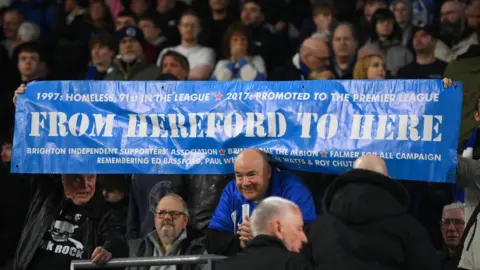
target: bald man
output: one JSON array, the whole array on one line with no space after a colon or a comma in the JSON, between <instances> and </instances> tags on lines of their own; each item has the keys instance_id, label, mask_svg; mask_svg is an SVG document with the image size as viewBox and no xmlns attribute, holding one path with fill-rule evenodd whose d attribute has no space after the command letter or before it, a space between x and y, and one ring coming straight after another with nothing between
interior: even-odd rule
<instances>
[{"instance_id":1,"label":"bald man","mask_svg":"<svg viewBox=\"0 0 480 270\"><path fill-rule=\"evenodd\" d=\"M300 178L289 172L276 169L271 167L265 154L259 150L255 149L246 149L237 156L234 163L235 179L228 184L223 191L220 201L212 217L207 234L207 249L209 253L230 256L235 254L243 248L253 237L249 217L259 202L263 199L271 196L275 196L287 199L297 204L301 211L303 216L304 222L308 223L314 220L316 216L315 212L315 208L312 195L308 189L302 182Z\"/></svg>"},{"instance_id":2,"label":"bald man","mask_svg":"<svg viewBox=\"0 0 480 270\"><path fill-rule=\"evenodd\" d=\"M409 201L409 195L402 185L388 177L388 172L384 160L377 156L369 155L361 157L354 162L354 168L338 177L326 190L323 203L324 214L317 219L309 228L309 246L306 250L314 265L315 269L335 269L339 270L356 269L396 269L415 270L440 269L438 257L427 232L417 220L407 214L407 208Z\"/></svg>"},{"instance_id":3,"label":"bald man","mask_svg":"<svg viewBox=\"0 0 480 270\"><path fill-rule=\"evenodd\" d=\"M285 64L279 67L269 76L269 80L274 81L308 80L310 79L310 74L313 72L320 71L330 66L329 57L330 59L330 51L328 45L322 37L312 37L305 40L302 44L297 54Z\"/></svg>"}]
</instances>

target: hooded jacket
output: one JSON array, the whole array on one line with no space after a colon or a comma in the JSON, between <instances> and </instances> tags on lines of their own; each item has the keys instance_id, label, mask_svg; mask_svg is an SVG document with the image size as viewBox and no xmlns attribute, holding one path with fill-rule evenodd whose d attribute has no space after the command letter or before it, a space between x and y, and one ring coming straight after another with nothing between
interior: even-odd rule
<instances>
[{"instance_id":1,"label":"hooded jacket","mask_svg":"<svg viewBox=\"0 0 480 270\"><path fill-rule=\"evenodd\" d=\"M387 270L400 269L417 270L438 269L438 258L425 229L413 218L407 214L407 208L409 196L406 190L398 183L389 178L374 172L364 170L354 169L341 175L330 185L325 194L323 206L324 215L320 216L310 229L309 236L310 241L306 251L311 258L316 269L326 269Z\"/></svg>"}]
</instances>

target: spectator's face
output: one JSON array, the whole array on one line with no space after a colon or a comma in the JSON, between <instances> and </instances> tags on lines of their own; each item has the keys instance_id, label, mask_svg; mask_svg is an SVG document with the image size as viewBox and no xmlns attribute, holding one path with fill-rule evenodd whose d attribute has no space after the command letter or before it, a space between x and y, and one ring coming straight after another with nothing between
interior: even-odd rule
<instances>
[{"instance_id":1,"label":"spectator's face","mask_svg":"<svg viewBox=\"0 0 480 270\"><path fill-rule=\"evenodd\" d=\"M397 23L402 24L406 21L407 13L407 7L405 3L400 1L396 3L393 9L394 15L395 15L395 19Z\"/></svg>"},{"instance_id":2,"label":"spectator's face","mask_svg":"<svg viewBox=\"0 0 480 270\"><path fill-rule=\"evenodd\" d=\"M480 30L480 4L477 4L475 7L473 4L469 6L466 12L468 23L469 26L477 31Z\"/></svg>"},{"instance_id":3,"label":"spectator's face","mask_svg":"<svg viewBox=\"0 0 480 270\"><path fill-rule=\"evenodd\" d=\"M167 12L170 8L174 6L174 2L177 0L157 0L157 11L163 13Z\"/></svg>"},{"instance_id":4,"label":"spectator's face","mask_svg":"<svg viewBox=\"0 0 480 270\"><path fill-rule=\"evenodd\" d=\"M90 7L90 11L89 16L90 14L90 19L95 22L103 19L105 10L104 9L102 5L98 2L93 2Z\"/></svg>"},{"instance_id":5,"label":"spectator's face","mask_svg":"<svg viewBox=\"0 0 480 270\"><path fill-rule=\"evenodd\" d=\"M162 73L166 73L174 75L177 79L182 80L187 80L188 74L188 70L184 69L181 65L174 57L170 56L165 56L162 63Z\"/></svg>"},{"instance_id":6,"label":"spectator's face","mask_svg":"<svg viewBox=\"0 0 480 270\"><path fill-rule=\"evenodd\" d=\"M317 30L330 30L332 27L333 23L333 19L332 14L330 11L325 11L327 12L321 12L316 15L315 15L313 19L316 26Z\"/></svg>"},{"instance_id":7,"label":"spectator's face","mask_svg":"<svg viewBox=\"0 0 480 270\"><path fill-rule=\"evenodd\" d=\"M140 16L146 12L148 8L148 5L146 1L142 0L132 0L130 6L132 11L138 16Z\"/></svg>"},{"instance_id":8,"label":"spectator's face","mask_svg":"<svg viewBox=\"0 0 480 270\"><path fill-rule=\"evenodd\" d=\"M333 35L332 44L333 50L336 57L351 57L355 54L356 46L356 42L354 38L351 29L347 26L343 25L336 28Z\"/></svg>"},{"instance_id":9,"label":"spectator's face","mask_svg":"<svg viewBox=\"0 0 480 270\"><path fill-rule=\"evenodd\" d=\"M393 31L393 21L391 20L379 20L376 25L376 30L378 35L382 37L387 37L391 35Z\"/></svg>"},{"instance_id":10,"label":"spectator's face","mask_svg":"<svg viewBox=\"0 0 480 270\"><path fill-rule=\"evenodd\" d=\"M136 26L136 23L134 18L127 16L123 17L117 17L116 22L115 20L115 25L116 31L118 31L127 26Z\"/></svg>"},{"instance_id":11,"label":"spectator's face","mask_svg":"<svg viewBox=\"0 0 480 270\"><path fill-rule=\"evenodd\" d=\"M450 210L443 213L442 221L442 225L441 229L444 242L448 247L455 247L458 245L464 231L465 222L464 219L464 212L458 208L454 210Z\"/></svg>"},{"instance_id":12,"label":"spectator's face","mask_svg":"<svg viewBox=\"0 0 480 270\"><path fill-rule=\"evenodd\" d=\"M365 5L364 10L364 15L367 21L370 22L371 22L372 17L376 10L380 8L386 8L387 6L383 3L376 3L372 4L369 4Z\"/></svg>"},{"instance_id":13,"label":"spectator's face","mask_svg":"<svg viewBox=\"0 0 480 270\"><path fill-rule=\"evenodd\" d=\"M83 205L89 202L92 197L94 196L96 188L96 174L78 174L76 175L62 175L62 182L64 189L65 197L71 199L74 204L79 205Z\"/></svg>"},{"instance_id":14,"label":"spectator's face","mask_svg":"<svg viewBox=\"0 0 480 270\"><path fill-rule=\"evenodd\" d=\"M386 70L385 63L382 58L376 56L371 59L370 64L367 70L367 79L385 79L386 75Z\"/></svg>"},{"instance_id":15,"label":"spectator's face","mask_svg":"<svg viewBox=\"0 0 480 270\"><path fill-rule=\"evenodd\" d=\"M282 214L280 218L277 222L276 236L282 241L291 252L299 253L303 245L303 244L307 243L307 239L303 229L304 224L302 215L300 209L291 207L290 209L284 209L285 213Z\"/></svg>"},{"instance_id":16,"label":"spectator's face","mask_svg":"<svg viewBox=\"0 0 480 270\"><path fill-rule=\"evenodd\" d=\"M233 51L236 50L240 52L240 55L247 56L248 44L248 40L246 36L240 33L235 33L237 34L233 34L230 39L230 47L231 55L233 55Z\"/></svg>"},{"instance_id":17,"label":"spectator's face","mask_svg":"<svg viewBox=\"0 0 480 270\"><path fill-rule=\"evenodd\" d=\"M462 5L460 3L452 2L447 2L442 5L441 9L440 20L442 23L449 22L447 23L455 24L459 22L463 19L462 9L460 5Z\"/></svg>"},{"instance_id":18,"label":"spectator's face","mask_svg":"<svg viewBox=\"0 0 480 270\"><path fill-rule=\"evenodd\" d=\"M106 64L110 63L114 55L114 52L108 47L99 43L97 43L92 46L91 53L91 55L92 61L94 65Z\"/></svg>"},{"instance_id":19,"label":"spectator's face","mask_svg":"<svg viewBox=\"0 0 480 270\"><path fill-rule=\"evenodd\" d=\"M197 40L198 35L200 32L200 25L197 17L192 15L186 15L181 18L181 19L179 27L179 31L182 39L183 40L191 42Z\"/></svg>"},{"instance_id":20,"label":"spectator's face","mask_svg":"<svg viewBox=\"0 0 480 270\"><path fill-rule=\"evenodd\" d=\"M2 161L3 163L7 163L11 161L12 147L12 145L8 143L6 143L2 145L1 156Z\"/></svg>"},{"instance_id":21,"label":"spectator's face","mask_svg":"<svg viewBox=\"0 0 480 270\"><path fill-rule=\"evenodd\" d=\"M140 43L135 38L129 37L124 37L124 38L120 40L119 48L119 52L121 56L123 61L127 63L131 63L138 59L143 53L143 49Z\"/></svg>"},{"instance_id":22,"label":"spectator's face","mask_svg":"<svg viewBox=\"0 0 480 270\"><path fill-rule=\"evenodd\" d=\"M34 76L38 73L40 58L39 54L35 52L20 52L18 56L18 68L20 72L21 75L30 78Z\"/></svg>"},{"instance_id":23,"label":"spectator's face","mask_svg":"<svg viewBox=\"0 0 480 270\"><path fill-rule=\"evenodd\" d=\"M225 9L227 5L227 0L209 0L209 5L211 9L211 10L216 11L220 11Z\"/></svg>"},{"instance_id":24,"label":"spectator's face","mask_svg":"<svg viewBox=\"0 0 480 270\"><path fill-rule=\"evenodd\" d=\"M142 31L145 37L148 41L153 42L158 38L161 32L161 30L155 26L153 22L150 20L145 20L145 19L139 21L139 27Z\"/></svg>"},{"instance_id":25,"label":"spectator's face","mask_svg":"<svg viewBox=\"0 0 480 270\"><path fill-rule=\"evenodd\" d=\"M416 32L413 38L413 45L415 52L420 53L426 53L433 52L435 45L435 41L432 37L432 36L422 30Z\"/></svg>"},{"instance_id":26,"label":"spectator's face","mask_svg":"<svg viewBox=\"0 0 480 270\"><path fill-rule=\"evenodd\" d=\"M251 2L249 3L244 4L241 13L241 20L245 25L249 25L257 23L260 23L264 18L260 8L261 7L256 4Z\"/></svg>"},{"instance_id":27,"label":"spectator's face","mask_svg":"<svg viewBox=\"0 0 480 270\"><path fill-rule=\"evenodd\" d=\"M248 200L254 201L262 198L266 191L268 187L269 180L271 175L271 169L269 165L264 163L260 158L254 158L244 157L236 160L234 166L235 171L236 183L237 188L244 197Z\"/></svg>"},{"instance_id":28,"label":"spectator's face","mask_svg":"<svg viewBox=\"0 0 480 270\"><path fill-rule=\"evenodd\" d=\"M15 39L17 35L18 29L21 25L22 21L20 14L16 12L12 11L4 14L3 21L3 26L2 24L4 34L7 39Z\"/></svg>"},{"instance_id":29,"label":"spectator's face","mask_svg":"<svg viewBox=\"0 0 480 270\"><path fill-rule=\"evenodd\" d=\"M185 210L181 201L173 196L166 196L161 199L158 204L156 209L155 218L155 227L159 237L163 244L171 244L175 242L175 241L185 229L188 222L188 218L185 214Z\"/></svg>"}]
</instances>

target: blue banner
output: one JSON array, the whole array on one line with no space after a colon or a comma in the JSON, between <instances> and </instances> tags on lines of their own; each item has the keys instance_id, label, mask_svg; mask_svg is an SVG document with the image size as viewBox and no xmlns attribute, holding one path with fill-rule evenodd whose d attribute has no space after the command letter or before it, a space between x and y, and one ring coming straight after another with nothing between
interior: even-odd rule
<instances>
[{"instance_id":1,"label":"blue banner","mask_svg":"<svg viewBox=\"0 0 480 270\"><path fill-rule=\"evenodd\" d=\"M455 178L456 152L461 112L462 92L460 83L445 89L440 80L372 80L366 81L232 82L148 82L70 81L34 82L29 84L25 94L18 96L11 172L24 173L114 173L137 174L219 174L232 173L234 158L242 149L254 147L264 150L274 162L288 169L336 174L351 169L354 160L364 154L373 153L385 158L391 177L399 179L444 182L453 182Z\"/></svg>"}]
</instances>

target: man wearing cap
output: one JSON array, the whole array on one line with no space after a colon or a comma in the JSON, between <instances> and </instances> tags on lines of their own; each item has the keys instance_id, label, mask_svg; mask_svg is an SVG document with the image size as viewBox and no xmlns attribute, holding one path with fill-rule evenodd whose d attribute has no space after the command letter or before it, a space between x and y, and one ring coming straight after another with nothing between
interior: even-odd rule
<instances>
[{"instance_id":1,"label":"man wearing cap","mask_svg":"<svg viewBox=\"0 0 480 270\"><path fill-rule=\"evenodd\" d=\"M105 80L154 80L159 76L160 72L156 66L147 63L144 58L144 49L146 42L142 31L138 28L134 26L126 26L116 33L117 40L119 43L119 53L112 63L111 69L107 70L107 75L105 76Z\"/></svg>"},{"instance_id":2,"label":"man wearing cap","mask_svg":"<svg viewBox=\"0 0 480 270\"><path fill-rule=\"evenodd\" d=\"M400 79L439 79L443 78L443 74L446 67L447 63L435 57L435 51L437 40L434 35L434 31L432 25L413 29L413 47L416 55L416 59L399 70L397 76Z\"/></svg>"},{"instance_id":3,"label":"man wearing cap","mask_svg":"<svg viewBox=\"0 0 480 270\"><path fill-rule=\"evenodd\" d=\"M107 69L109 69L112 63L112 60L115 54L116 43L114 39L109 33L105 32L95 35L91 40L90 45L91 57L92 65L88 69L85 80L103 80L107 73Z\"/></svg>"}]
</instances>

